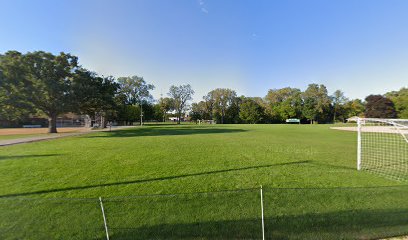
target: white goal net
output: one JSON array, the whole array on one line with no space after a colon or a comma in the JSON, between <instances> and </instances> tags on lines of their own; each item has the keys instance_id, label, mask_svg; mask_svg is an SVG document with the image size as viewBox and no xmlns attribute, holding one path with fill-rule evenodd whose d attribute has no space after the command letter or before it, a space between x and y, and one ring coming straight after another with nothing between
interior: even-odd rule
<instances>
[{"instance_id":1,"label":"white goal net","mask_svg":"<svg viewBox=\"0 0 408 240\"><path fill-rule=\"evenodd\" d=\"M408 180L408 119L387 119L365 118L359 118L358 121L358 170L366 170L398 180Z\"/></svg>"}]
</instances>

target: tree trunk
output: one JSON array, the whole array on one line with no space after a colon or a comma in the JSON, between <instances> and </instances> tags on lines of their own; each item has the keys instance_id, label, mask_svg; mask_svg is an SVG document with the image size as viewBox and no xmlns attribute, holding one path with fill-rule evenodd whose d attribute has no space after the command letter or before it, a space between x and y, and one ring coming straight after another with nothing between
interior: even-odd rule
<instances>
[{"instance_id":1,"label":"tree trunk","mask_svg":"<svg viewBox=\"0 0 408 240\"><path fill-rule=\"evenodd\" d=\"M104 118L106 117L101 114L100 119L101 117L101 126L100 126L102 129L106 127L106 120L105 122L106 119Z\"/></svg>"},{"instance_id":2,"label":"tree trunk","mask_svg":"<svg viewBox=\"0 0 408 240\"><path fill-rule=\"evenodd\" d=\"M177 124L180 124L181 118L181 112L182 111L178 112L178 119Z\"/></svg>"},{"instance_id":3,"label":"tree trunk","mask_svg":"<svg viewBox=\"0 0 408 240\"><path fill-rule=\"evenodd\" d=\"M57 133L57 126L56 128L57 120L57 114L53 113L51 115L50 113L49 120L48 133Z\"/></svg>"},{"instance_id":4,"label":"tree trunk","mask_svg":"<svg viewBox=\"0 0 408 240\"><path fill-rule=\"evenodd\" d=\"M143 123L143 113L142 104L140 104L140 112L141 110L140 117L140 124L142 127Z\"/></svg>"},{"instance_id":5,"label":"tree trunk","mask_svg":"<svg viewBox=\"0 0 408 240\"><path fill-rule=\"evenodd\" d=\"M221 114L221 123L224 124L224 119L225 111L222 107Z\"/></svg>"}]
</instances>

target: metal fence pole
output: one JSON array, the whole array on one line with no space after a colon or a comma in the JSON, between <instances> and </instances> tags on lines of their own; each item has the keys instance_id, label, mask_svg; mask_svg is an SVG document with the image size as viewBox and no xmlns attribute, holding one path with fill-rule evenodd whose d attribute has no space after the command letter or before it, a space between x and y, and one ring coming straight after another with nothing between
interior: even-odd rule
<instances>
[{"instance_id":1,"label":"metal fence pole","mask_svg":"<svg viewBox=\"0 0 408 240\"><path fill-rule=\"evenodd\" d=\"M263 193L262 184L260 188L261 200L261 209L262 225L262 239L265 240L264 224L264 215L263 200Z\"/></svg>"},{"instance_id":2,"label":"metal fence pole","mask_svg":"<svg viewBox=\"0 0 408 240\"><path fill-rule=\"evenodd\" d=\"M105 230L106 234L106 239L109 240L109 236L107 224L106 220L106 216L105 216L103 204L102 199L103 198L99 197L100 204L103 217Z\"/></svg>"}]
</instances>

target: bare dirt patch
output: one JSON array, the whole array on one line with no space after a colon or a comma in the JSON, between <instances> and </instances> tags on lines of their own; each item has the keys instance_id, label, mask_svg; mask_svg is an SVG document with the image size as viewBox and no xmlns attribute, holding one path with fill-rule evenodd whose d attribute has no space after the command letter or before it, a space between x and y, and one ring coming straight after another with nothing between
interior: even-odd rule
<instances>
[{"instance_id":1,"label":"bare dirt patch","mask_svg":"<svg viewBox=\"0 0 408 240\"><path fill-rule=\"evenodd\" d=\"M408 134L408 129L402 129L397 127L391 126L363 126L361 129L362 132L375 133L385 133L404 134ZM359 128L355 127L331 127L331 129L337 130L348 131L352 131L357 132Z\"/></svg>"},{"instance_id":2,"label":"bare dirt patch","mask_svg":"<svg viewBox=\"0 0 408 240\"><path fill-rule=\"evenodd\" d=\"M357 131L357 127L330 127L330 129L338 130L347 131Z\"/></svg>"},{"instance_id":3,"label":"bare dirt patch","mask_svg":"<svg viewBox=\"0 0 408 240\"><path fill-rule=\"evenodd\" d=\"M21 135L40 134L45 134L48 132L48 128L7 128L5 129L0 129L0 136L15 135ZM90 128L59 128L56 130L60 133L67 133L86 132L91 131Z\"/></svg>"}]
</instances>

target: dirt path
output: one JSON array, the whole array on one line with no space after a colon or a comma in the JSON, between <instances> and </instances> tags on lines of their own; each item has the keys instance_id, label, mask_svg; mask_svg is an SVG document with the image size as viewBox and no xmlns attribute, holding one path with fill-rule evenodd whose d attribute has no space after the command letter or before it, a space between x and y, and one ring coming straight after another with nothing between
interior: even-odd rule
<instances>
[{"instance_id":1,"label":"dirt path","mask_svg":"<svg viewBox=\"0 0 408 240\"><path fill-rule=\"evenodd\" d=\"M109 129L96 130L92 130L88 129L87 131L83 130L79 131L80 132L62 133L52 134L46 135L42 135L30 137L11 139L0 140L0 147L2 146L6 146L25 143L35 142L49 140L67 137L74 136L82 135L92 133L109 131ZM135 127L136 126L119 126L117 127L112 127L112 131Z\"/></svg>"}]
</instances>

